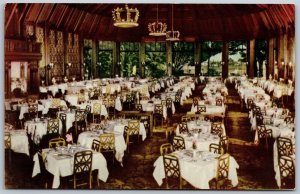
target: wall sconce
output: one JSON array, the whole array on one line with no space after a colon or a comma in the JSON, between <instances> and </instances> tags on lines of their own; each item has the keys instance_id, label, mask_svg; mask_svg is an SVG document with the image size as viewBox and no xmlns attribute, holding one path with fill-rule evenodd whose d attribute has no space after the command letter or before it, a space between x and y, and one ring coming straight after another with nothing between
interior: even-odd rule
<instances>
[{"instance_id":1,"label":"wall sconce","mask_svg":"<svg viewBox=\"0 0 300 194\"><path fill-rule=\"evenodd\" d=\"M47 68L48 70L53 69L54 65L55 64L51 63L47 65Z\"/></svg>"},{"instance_id":2,"label":"wall sconce","mask_svg":"<svg viewBox=\"0 0 300 194\"><path fill-rule=\"evenodd\" d=\"M285 64L283 60L281 63L282 66L285 66Z\"/></svg>"},{"instance_id":3,"label":"wall sconce","mask_svg":"<svg viewBox=\"0 0 300 194\"><path fill-rule=\"evenodd\" d=\"M200 63L196 61L195 64L196 65L198 65Z\"/></svg>"},{"instance_id":4,"label":"wall sconce","mask_svg":"<svg viewBox=\"0 0 300 194\"><path fill-rule=\"evenodd\" d=\"M225 63L223 60L221 63L222 67Z\"/></svg>"},{"instance_id":5,"label":"wall sconce","mask_svg":"<svg viewBox=\"0 0 300 194\"><path fill-rule=\"evenodd\" d=\"M292 62L289 62L288 66L289 64L289 67L292 67Z\"/></svg>"}]
</instances>

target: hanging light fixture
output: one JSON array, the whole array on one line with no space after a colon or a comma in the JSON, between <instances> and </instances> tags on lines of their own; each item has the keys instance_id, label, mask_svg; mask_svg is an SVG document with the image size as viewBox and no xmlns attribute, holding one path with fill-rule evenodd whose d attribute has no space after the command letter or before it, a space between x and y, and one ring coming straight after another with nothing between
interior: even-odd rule
<instances>
[{"instance_id":1,"label":"hanging light fixture","mask_svg":"<svg viewBox=\"0 0 300 194\"><path fill-rule=\"evenodd\" d=\"M129 28L136 27L140 24L138 24L139 12L137 8L128 8L128 6L129 5L125 4L125 10L124 8L120 8L118 7L112 11L112 15L114 22L114 26L124 28Z\"/></svg>"},{"instance_id":2,"label":"hanging light fixture","mask_svg":"<svg viewBox=\"0 0 300 194\"><path fill-rule=\"evenodd\" d=\"M172 5L172 30L167 32L166 35L166 40L169 41L179 41L180 32L178 31L174 31L173 26L174 19L173 18L173 3Z\"/></svg>"},{"instance_id":3,"label":"hanging light fixture","mask_svg":"<svg viewBox=\"0 0 300 194\"><path fill-rule=\"evenodd\" d=\"M166 35L167 25L166 23L160 22L158 20L158 3L157 6L157 11L156 18L156 22L150 23L148 24L149 34L151 36L164 36Z\"/></svg>"}]
</instances>

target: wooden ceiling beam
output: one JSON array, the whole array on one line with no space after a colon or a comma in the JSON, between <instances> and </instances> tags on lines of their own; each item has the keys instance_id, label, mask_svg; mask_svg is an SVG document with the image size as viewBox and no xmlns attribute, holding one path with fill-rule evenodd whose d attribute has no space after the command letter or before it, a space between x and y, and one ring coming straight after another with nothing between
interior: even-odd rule
<instances>
[{"instance_id":1,"label":"wooden ceiling beam","mask_svg":"<svg viewBox=\"0 0 300 194\"><path fill-rule=\"evenodd\" d=\"M64 17L66 16L67 10L69 10L69 6L64 6L64 8L60 17L56 26L58 28L60 28L61 25Z\"/></svg>"},{"instance_id":2,"label":"wooden ceiling beam","mask_svg":"<svg viewBox=\"0 0 300 194\"><path fill-rule=\"evenodd\" d=\"M6 23L5 24L5 31L6 31L11 21L13 16L15 13L17 9L18 3L15 3L12 8L12 10Z\"/></svg>"}]
</instances>

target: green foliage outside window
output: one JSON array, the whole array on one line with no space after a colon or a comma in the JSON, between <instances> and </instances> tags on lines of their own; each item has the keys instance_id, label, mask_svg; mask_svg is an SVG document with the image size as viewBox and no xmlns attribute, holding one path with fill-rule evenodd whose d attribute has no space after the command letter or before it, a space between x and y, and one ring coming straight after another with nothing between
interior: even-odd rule
<instances>
[{"instance_id":1,"label":"green foliage outside window","mask_svg":"<svg viewBox=\"0 0 300 194\"><path fill-rule=\"evenodd\" d=\"M107 78L111 77L113 62L113 42L107 41L99 41L98 47L97 62L97 66L96 66L98 74L98 77L103 78Z\"/></svg>"},{"instance_id":2,"label":"green foliage outside window","mask_svg":"<svg viewBox=\"0 0 300 194\"><path fill-rule=\"evenodd\" d=\"M189 67L193 66L194 68L194 43L180 42L174 42L172 45L172 61L174 65L172 68L172 74L176 76L180 76L186 74L193 74L194 72L195 71L191 72L192 68Z\"/></svg>"},{"instance_id":3,"label":"green foliage outside window","mask_svg":"<svg viewBox=\"0 0 300 194\"><path fill-rule=\"evenodd\" d=\"M145 76L148 77L153 77L158 78L164 76L166 73L166 48L165 43L161 43L157 42L155 43L146 43L146 47L145 64Z\"/></svg>"},{"instance_id":4,"label":"green foliage outside window","mask_svg":"<svg viewBox=\"0 0 300 194\"><path fill-rule=\"evenodd\" d=\"M120 44L120 59L122 67L122 76L125 77L135 76L138 72L139 62L139 43L129 42L124 42ZM134 73L134 68L137 71L135 72Z\"/></svg>"}]
</instances>

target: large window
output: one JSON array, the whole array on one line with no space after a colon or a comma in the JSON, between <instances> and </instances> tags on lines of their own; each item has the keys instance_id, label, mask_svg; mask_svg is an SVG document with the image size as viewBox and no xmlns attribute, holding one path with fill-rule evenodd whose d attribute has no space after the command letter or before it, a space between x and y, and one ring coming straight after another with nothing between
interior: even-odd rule
<instances>
[{"instance_id":1,"label":"large window","mask_svg":"<svg viewBox=\"0 0 300 194\"><path fill-rule=\"evenodd\" d=\"M99 41L98 46L97 64L96 69L97 72L99 77L102 78L106 78L111 77L113 64L113 42L109 41Z\"/></svg>"},{"instance_id":2,"label":"large window","mask_svg":"<svg viewBox=\"0 0 300 194\"><path fill-rule=\"evenodd\" d=\"M84 56L84 74L83 72L84 79L91 79L92 73L92 40L84 39L83 58Z\"/></svg>"},{"instance_id":3,"label":"large window","mask_svg":"<svg viewBox=\"0 0 300 194\"><path fill-rule=\"evenodd\" d=\"M161 77L165 75L166 73L166 44L162 42L157 42L153 43L146 43L145 48L146 53L145 68L145 76L147 77L151 76L152 77Z\"/></svg>"},{"instance_id":4,"label":"large window","mask_svg":"<svg viewBox=\"0 0 300 194\"><path fill-rule=\"evenodd\" d=\"M207 41L202 43L201 56L201 75L214 76L220 76L222 73L222 64L221 66L222 58L222 42L215 42Z\"/></svg>"},{"instance_id":5,"label":"large window","mask_svg":"<svg viewBox=\"0 0 300 194\"><path fill-rule=\"evenodd\" d=\"M172 57L173 67L172 71L173 75L178 76L186 74L195 74L194 55L194 45L193 43L181 42L174 42L172 45Z\"/></svg>"},{"instance_id":6,"label":"large window","mask_svg":"<svg viewBox=\"0 0 300 194\"><path fill-rule=\"evenodd\" d=\"M266 57L267 45L267 41L263 40L258 40L256 41L255 42L255 57L254 72L254 76L257 77L266 77Z\"/></svg>"},{"instance_id":7,"label":"large window","mask_svg":"<svg viewBox=\"0 0 300 194\"><path fill-rule=\"evenodd\" d=\"M137 72L137 68L139 67L139 43L131 42L122 42L120 45L120 59L122 67L121 71L121 75L122 77L126 77L135 76Z\"/></svg>"},{"instance_id":8,"label":"large window","mask_svg":"<svg viewBox=\"0 0 300 194\"><path fill-rule=\"evenodd\" d=\"M230 42L229 43L229 54L228 69L229 75L241 75L246 74L247 70L247 64L246 66L247 58L247 45L246 41L232 41Z\"/></svg>"}]
</instances>

